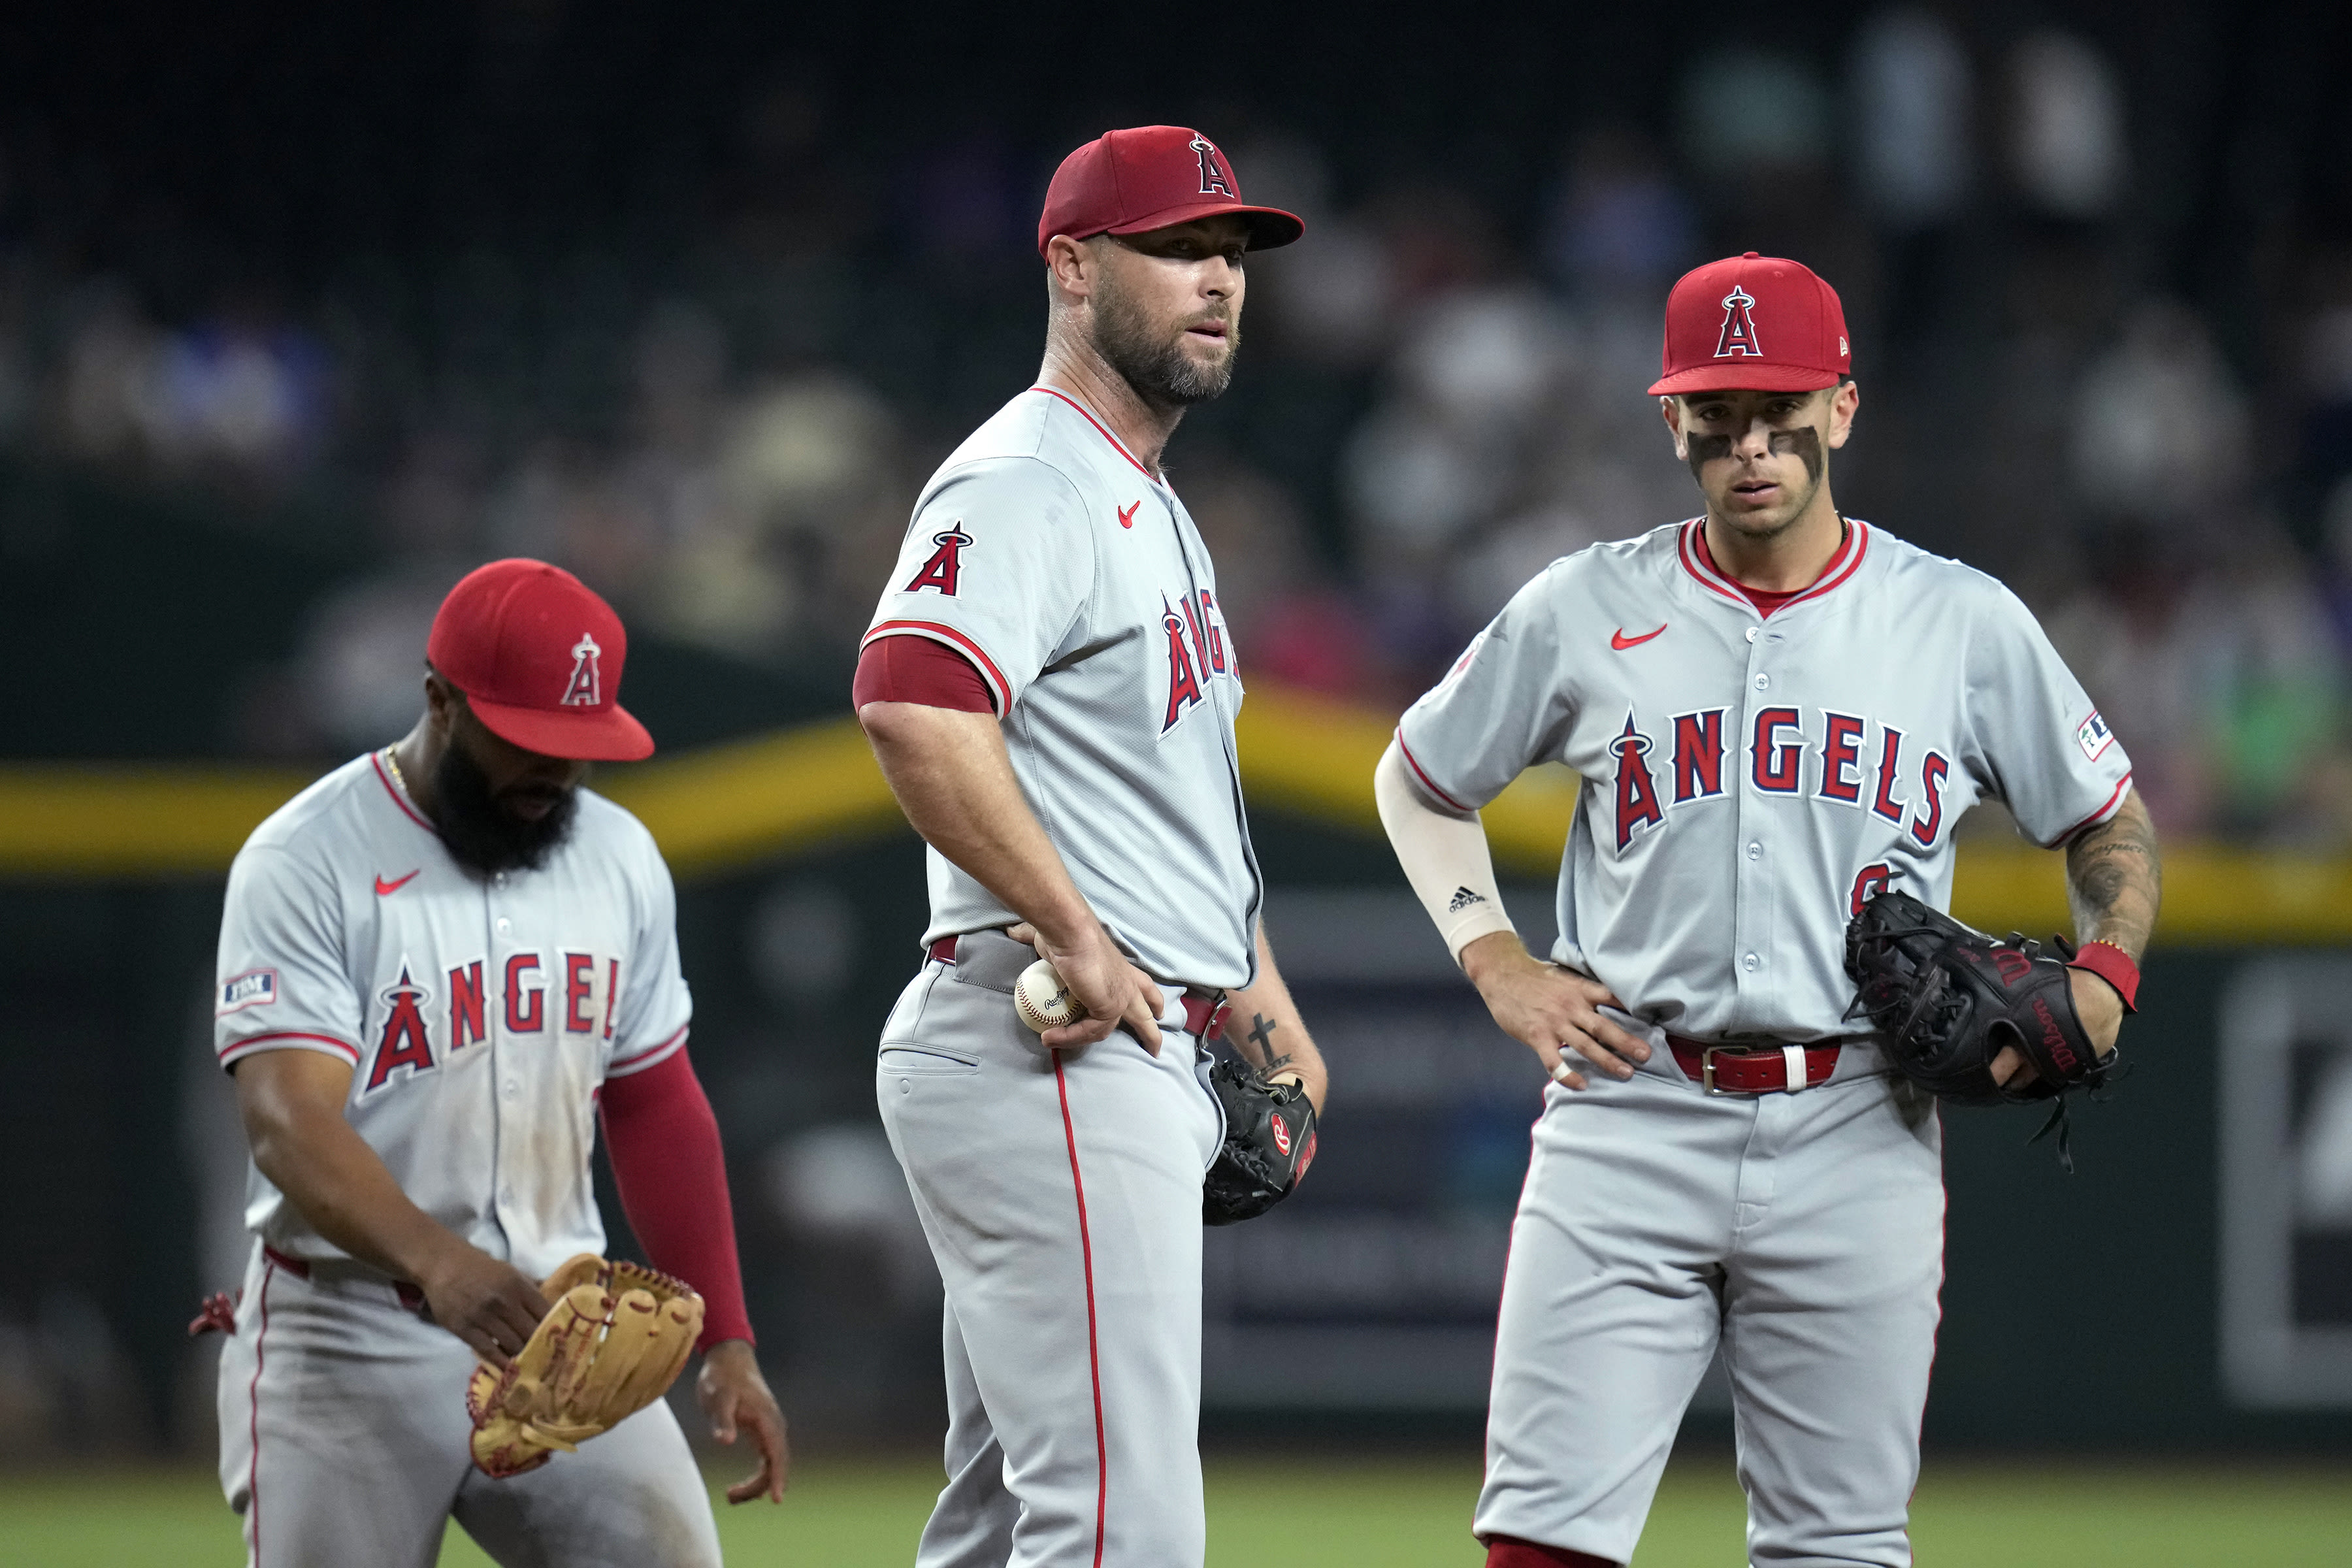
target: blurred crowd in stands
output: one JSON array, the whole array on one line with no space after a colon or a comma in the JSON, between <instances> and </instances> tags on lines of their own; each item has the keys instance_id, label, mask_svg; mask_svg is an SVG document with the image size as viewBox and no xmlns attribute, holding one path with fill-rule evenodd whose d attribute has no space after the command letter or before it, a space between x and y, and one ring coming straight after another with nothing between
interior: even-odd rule
<instances>
[{"instance_id":1,"label":"blurred crowd in stands","mask_svg":"<svg viewBox=\"0 0 2352 1568\"><path fill-rule=\"evenodd\" d=\"M1590 125L1555 150L1517 210L1448 172L1475 162L1475 143L1391 172L1258 115L1219 127L1249 197L1302 212L1306 243L1255 262L1236 391L1178 436L1169 467L1210 539L1248 674L1393 709L1420 689L1521 581L1557 555L1689 515L1696 496L1647 398L1665 289L1689 265L1746 248L1801 258L1840 287L1855 335L1862 419L1833 472L1846 510L2002 576L2032 605L2136 758L2138 784L2165 829L2307 846L2352 843L2352 234L2278 196L2273 220L2235 237L2254 283L2227 299L2197 298L2149 226L2167 202L2162 136L2116 58L2061 30L1965 37L1928 10L1883 10L1822 58L1738 48L1696 56L1656 123ZM295 497L365 539L374 568L310 612L299 677L310 716L289 746L327 752L381 741L414 717L414 656L436 598L467 565L495 552L558 560L614 598L636 628L750 661L844 672L923 477L1034 365L1044 317L1029 226L1059 147L1019 146L983 132L935 147L889 192L845 189L822 157L823 95L784 87L746 110L747 172L671 260L471 254L424 278L353 264L316 298L252 290L168 303L116 277L78 275L19 236L0 302L0 441L147 484L204 487L257 515Z\"/></svg>"}]
</instances>

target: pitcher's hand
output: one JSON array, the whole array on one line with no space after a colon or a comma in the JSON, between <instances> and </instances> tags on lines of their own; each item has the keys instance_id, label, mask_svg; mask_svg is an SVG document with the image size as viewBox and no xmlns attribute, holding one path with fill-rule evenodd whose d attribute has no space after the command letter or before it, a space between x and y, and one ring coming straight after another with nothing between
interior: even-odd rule
<instances>
[{"instance_id":1,"label":"pitcher's hand","mask_svg":"<svg viewBox=\"0 0 2352 1568\"><path fill-rule=\"evenodd\" d=\"M1072 936L1056 942L1025 921L1011 927L1008 935L1031 946L1050 962L1085 1016L1042 1033L1041 1041L1049 1049L1076 1048L1098 1042L1118 1027L1126 1026L1151 1055L1158 1056L1161 1043L1158 1017L1165 1001L1158 986L1119 951L1098 923L1090 923Z\"/></svg>"}]
</instances>

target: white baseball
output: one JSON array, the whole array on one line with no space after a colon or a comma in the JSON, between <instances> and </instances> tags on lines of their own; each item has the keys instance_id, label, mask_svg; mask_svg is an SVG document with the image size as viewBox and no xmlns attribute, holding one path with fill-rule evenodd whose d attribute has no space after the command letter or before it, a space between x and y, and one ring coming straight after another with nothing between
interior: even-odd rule
<instances>
[{"instance_id":1,"label":"white baseball","mask_svg":"<svg viewBox=\"0 0 2352 1568\"><path fill-rule=\"evenodd\" d=\"M1040 959L1026 968L1017 980L1013 994L1016 1011L1025 1026L1039 1033L1065 1025L1080 1016L1079 1006L1050 962Z\"/></svg>"}]
</instances>

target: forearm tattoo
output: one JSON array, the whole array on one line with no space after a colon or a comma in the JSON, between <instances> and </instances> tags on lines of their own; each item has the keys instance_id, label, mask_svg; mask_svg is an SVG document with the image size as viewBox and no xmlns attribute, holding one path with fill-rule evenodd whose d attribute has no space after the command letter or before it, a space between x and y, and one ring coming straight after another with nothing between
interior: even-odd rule
<instances>
[{"instance_id":1,"label":"forearm tattoo","mask_svg":"<svg viewBox=\"0 0 2352 1568\"><path fill-rule=\"evenodd\" d=\"M1261 1070L1270 1073L1290 1062L1292 1058L1287 1054L1278 1055L1273 1050L1272 1037L1280 1026L1278 1022L1260 1013L1252 1014L1253 1025L1245 1037L1255 1045L1261 1060Z\"/></svg>"},{"instance_id":2,"label":"forearm tattoo","mask_svg":"<svg viewBox=\"0 0 2352 1568\"><path fill-rule=\"evenodd\" d=\"M2108 941L2125 948L2137 960L2143 955L2154 926L2161 895L2161 867L2155 829L2136 791L2128 795L2114 818L2077 837L2066 850L2069 895L2078 939Z\"/></svg>"}]
</instances>

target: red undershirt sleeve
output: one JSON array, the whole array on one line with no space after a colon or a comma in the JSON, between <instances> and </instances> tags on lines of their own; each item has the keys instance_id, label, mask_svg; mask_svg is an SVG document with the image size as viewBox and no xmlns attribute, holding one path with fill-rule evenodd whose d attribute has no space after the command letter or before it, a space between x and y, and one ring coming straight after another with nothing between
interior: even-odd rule
<instances>
[{"instance_id":1,"label":"red undershirt sleeve","mask_svg":"<svg viewBox=\"0 0 2352 1568\"><path fill-rule=\"evenodd\" d=\"M909 635L876 637L861 653L853 683L853 702L857 708L873 701L899 701L965 711L993 713L995 707L991 689L977 668L963 654L933 637Z\"/></svg>"},{"instance_id":2,"label":"red undershirt sleeve","mask_svg":"<svg viewBox=\"0 0 2352 1568\"><path fill-rule=\"evenodd\" d=\"M655 1268L685 1280L704 1297L706 1316L698 1348L704 1351L727 1340L754 1341L744 1300L722 1148L716 1118L683 1048L654 1068L604 1082L601 1095L601 1118L610 1162L626 1216Z\"/></svg>"}]
</instances>

